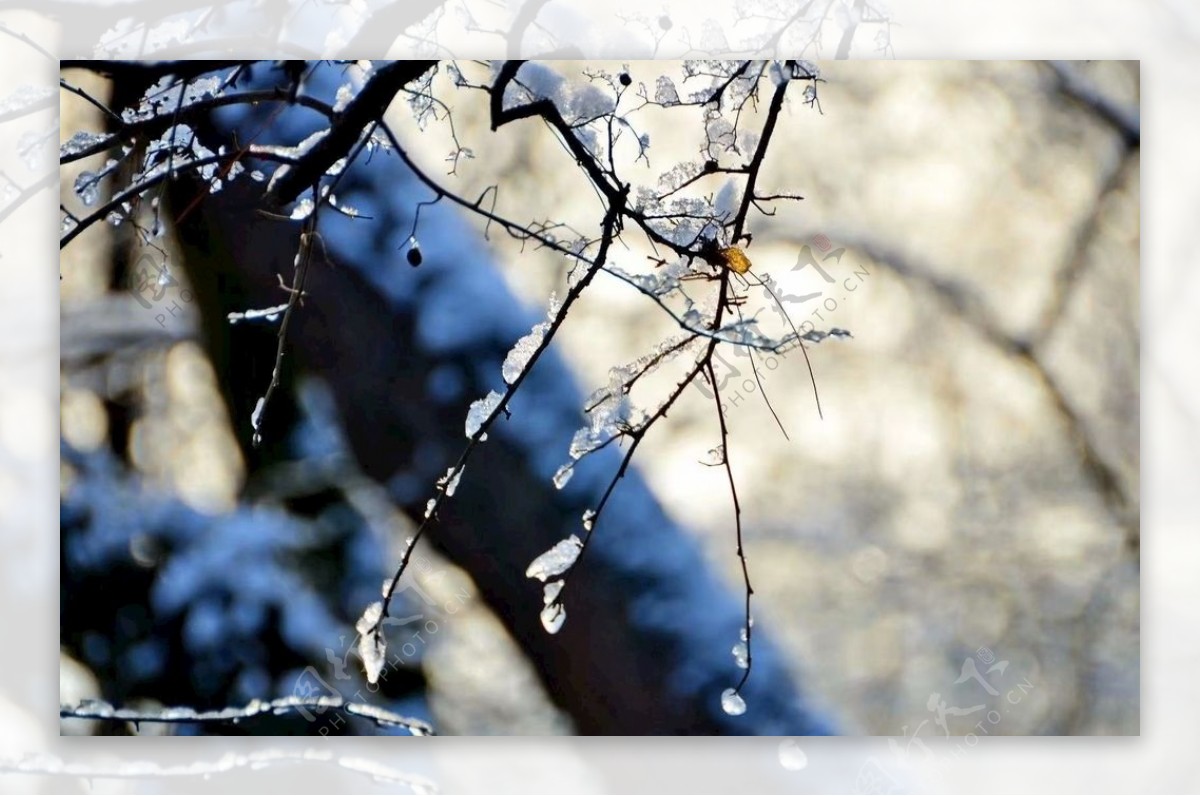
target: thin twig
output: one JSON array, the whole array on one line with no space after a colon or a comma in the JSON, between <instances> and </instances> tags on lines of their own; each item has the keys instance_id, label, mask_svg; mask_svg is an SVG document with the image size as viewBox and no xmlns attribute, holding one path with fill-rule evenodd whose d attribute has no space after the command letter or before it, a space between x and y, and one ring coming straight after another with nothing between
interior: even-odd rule
<instances>
[{"instance_id":1,"label":"thin twig","mask_svg":"<svg viewBox=\"0 0 1200 796\"><path fill-rule=\"evenodd\" d=\"M87 699L75 706L62 705L59 718L133 723L196 724L235 724L264 715L307 714L311 710L321 712L328 710L364 718L382 727L401 727L409 730L414 735L436 735L432 727L419 719L405 717L379 706L347 701L337 694L310 698L286 697L268 701L254 700L245 706L201 711L186 707L172 707L159 710L137 710L126 708L116 708L106 702Z\"/></svg>"},{"instance_id":2,"label":"thin twig","mask_svg":"<svg viewBox=\"0 0 1200 796\"><path fill-rule=\"evenodd\" d=\"M739 692L748 679L752 670L752 646L753 626L751 608L751 600L754 592L750 578L747 559L744 548L740 502L738 496L729 456L728 428L724 410L721 404L718 384L710 358L706 363L707 373L712 382L716 408L719 422L721 458L727 476L734 512L737 554L743 575L744 587L744 602L746 658L746 665L742 678L734 689L735 693Z\"/></svg>"},{"instance_id":3,"label":"thin twig","mask_svg":"<svg viewBox=\"0 0 1200 796\"><path fill-rule=\"evenodd\" d=\"M550 326L516 378L508 386L500 401L470 439L456 463L452 468L447 480L452 481L462 473L471 454L487 434L492 425L502 413L506 413L508 404L547 347L564 321L571 307L591 282L607 259L609 247L616 236L620 217L624 209L625 194L621 194L618 202L611 207L605 217L600 247L594 263L577 283L568 292ZM370 632L380 632L396 588L408 565L417 543L435 517L442 503L448 496L448 491L443 489L438 491L411 541L406 547L396 571L383 597L382 612Z\"/></svg>"},{"instance_id":4,"label":"thin twig","mask_svg":"<svg viewBox=\"0 0 1200 796\"><path fill-rule=\"evenodd\" d=\"M288 290L289 296L277 336L278 340L276 354L270 382L266 391L252 418L253 434L252 441L255 447L260 446L262 439L260 430L272 397L280 384L280 377L286 344L288 328L296 306L302 300L308 270L312 255L313 243L317 233L317 218L323 203L320 193L319 183L312 186L314 205L305 223L300 236L300 245L296 260L296 266L292 283Z\"/></svg>"}]
</instances>

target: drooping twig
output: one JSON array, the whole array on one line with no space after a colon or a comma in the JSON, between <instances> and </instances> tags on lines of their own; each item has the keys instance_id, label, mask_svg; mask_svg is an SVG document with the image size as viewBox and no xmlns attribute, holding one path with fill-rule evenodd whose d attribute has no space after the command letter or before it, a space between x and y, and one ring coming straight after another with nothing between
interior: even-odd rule
<instances>
[{"instance_id":1,"label":"drooping twig","mask_svg":"<svg viewBox=\"0 0 1200 796\"><path fill-rule=\"evenodd\" d=\"M296 258L292 284L287 288L288 299L277 336L277 349L270 382L265 393L254 410L251 420L253 431L253 443L256 447L261 444L262 439L260 429L273 395L280 384L280 378L287 340L287 333L291 319L297 305L304 295L304 288L313 250L313 244L317 234L317 221L320 209L323 205L319 184L313 184L313 207L305 223L300 236L300 244Z\"/></svg>"},{"instance_id":2,"label":"drooping twig","mask_svg":"<svg viewBox=\"0 0 1200 796\"><path fill-rule=\"evenodd\" d=\"M461 474L472 452L488 433L488 431L501 414L507 411L507 405L552 340L557 330L565 320L570 309L598 272L607 259L609 249L616 235L618 222L624 207L625 194L621 194L618 203L610 208L605 218L599 250L593 264L579 281L568 292L549 327L515 379L509 384L504 394L470 439L448 476L448 481L453 481ZM407 568L416 544L436 515L441 504L448 496L448 490L440 490L433 500L411 541L406 547L396 571L383 597L382 611L371 632L382 632L382 625L399 581Z\"/></svg>"},{"instance_id":3,"label":"drooping twig","mask_svg":"<svg viewBox=\"0 0 1200 796\"><path fill-rule=\"evenodd\" d=\"M734 688L734 694L739 692L752 672L753 658L752 649L753 627L751 604L753 592L743 540L741 509L729 455L729 438L727 422L720 400L719 387L710 358L706 363L707 372L712 383L719 424L721 461L727 477L734 511L736 538L736 550L743 576L745 608L744 640L746 652L745 666L742 678Z\"/></svg>"}]
</instances>

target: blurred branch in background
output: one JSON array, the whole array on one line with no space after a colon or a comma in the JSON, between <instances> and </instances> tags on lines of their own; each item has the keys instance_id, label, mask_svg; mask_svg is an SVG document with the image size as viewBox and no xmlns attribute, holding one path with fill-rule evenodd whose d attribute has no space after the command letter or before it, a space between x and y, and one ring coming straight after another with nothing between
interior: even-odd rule
<instances>
[{"instance_id":1,"label":"blurred branch in background","mask_svg":"<svg viewBox=\"0 0 1200 796\"><path fill-rule=\"evenodd\" d=\"M1056 88L1084 108L1096 114L1120 133L1126 147L1131 150L1140 147L1140 114L1138 110L1122 104L1108 95L1100 88L1078 72L1077 68L1072 62L1062 61L1048 61L1047 64L1057 79Z\"/></svg>"},{"instance_id":2,"label":"blurred branch in background","mask_svg":"<svg viewBox=\"0 0 1200 796\"><path fill-rule=\"evenodd\" d=\"M1078 446L1082 466L1117 521L1126 529L1125 543L1136 559L1140 548L1140 503L1116 468L1101 452L1088 422L1073 405L1064 387L1046 362L1041 349L1052 333L1070 296L1071 287L1085 259L1076 250L1059 271L1054 290L1046 304L1048 310L1036 332L1030 337L1013 334L997 323L969 285L937 275L946 271L923 262L919 256L901 251L867 235L838 227L833 233L839 242L894 272L908 283L921 286L935 296L944 309L960 319L998 350L1026 364L1035 375ZM1103 199L1101 195L1094 210L1084 222L1083 229L1093 233ZM1104 195L1117 183L1116 172ZM1081 240L1079 249L1087 245Z\"/></svg>"}]
</instances>

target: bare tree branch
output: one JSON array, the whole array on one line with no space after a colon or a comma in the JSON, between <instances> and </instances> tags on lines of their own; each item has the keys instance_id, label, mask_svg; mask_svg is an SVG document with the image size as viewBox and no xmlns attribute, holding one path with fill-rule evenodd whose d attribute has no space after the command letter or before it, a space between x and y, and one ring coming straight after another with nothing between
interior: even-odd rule
<instances>
[{"instance_id":1,"label":"bare tree branch","mask_svg":"<svg viewBox=\"0 0 1200 796\"><path fill-rule=\"evenodd\" d=\"M436 66L437 61L397 61L379 68L372 76L342 113L335 119L328 133L300 158L299 162L275 180L268 190L265 200L269 206L279 206L291 202L307 187L318 181L338 160L348 155L368 125L382 118L385 111L400 90Z\"/></svg>"},{"instance_id":2,"label":"bare tree branch","mask_svg":"<svg viewBox=\"0 0 1200 796\"><path fill-rule=\"evenodd\" d=\"M263 715L279 715L330 710L367 719L382 727L406 728L413 735L435 735L433 728L421 720L405 717L377 706L347 701L340 696L327 696L303 698L293 696L266 701L255 700L242 707L233 707L217 710L199 711L186 707L174 707L145 711L114 707L105 701L86 700L75 706L60 706L60 718L140 723L192 724L234 724Z\"/></svg>"}]
</instances>

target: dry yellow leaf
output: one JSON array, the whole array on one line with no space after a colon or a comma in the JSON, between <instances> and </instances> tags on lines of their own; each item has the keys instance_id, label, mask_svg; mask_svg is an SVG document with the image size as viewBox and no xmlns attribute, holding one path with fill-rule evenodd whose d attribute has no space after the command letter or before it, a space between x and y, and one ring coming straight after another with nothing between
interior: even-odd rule
<instances>
[{"instance_id":1,"label":"dry yellow leaf","mask_svg":"<svg viewBox=\"0 0 1200 796\"><path fill-rule=\"evenodd\" d=\"M751 267L751 262L742 249L738 247L733 246L719 249L720 256L721 255L730 269L736 273L743 274L747 272Z\"/></svg>"}]
</instances>

